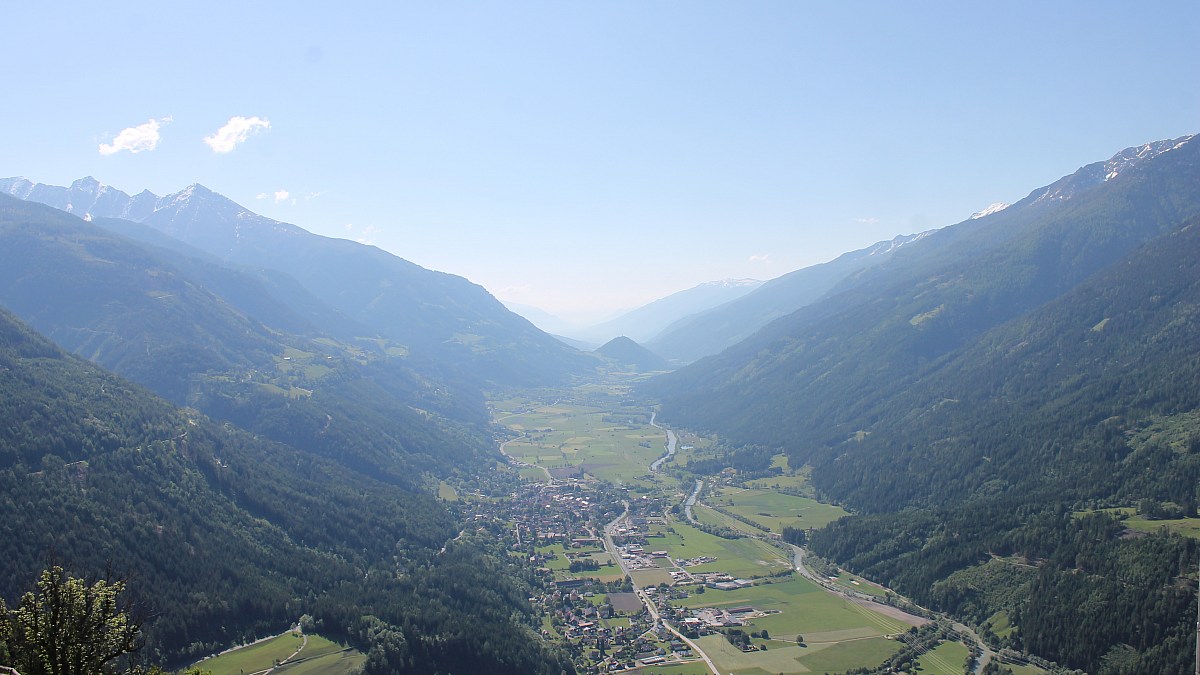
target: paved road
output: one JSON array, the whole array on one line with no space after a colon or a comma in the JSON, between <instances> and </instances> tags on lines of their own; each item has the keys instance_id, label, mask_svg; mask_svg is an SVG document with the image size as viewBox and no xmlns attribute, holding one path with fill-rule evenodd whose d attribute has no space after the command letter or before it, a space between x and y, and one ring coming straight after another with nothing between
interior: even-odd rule
<instances>
[{"instance_id":1,"label":"paved road","mask_svg":"<svg viewBox=\"0 0 1200 675\"><path fill-rule=\"evenodd\" d=\"M699 495L703 489L705 482L701 479L697 479L694 491L684 503L685 516L690 523L696 524L697 522L693 514L693 506L697 503Z\"/></svg>"},{"instance_id":2,"label":"paved road","mask_svg":"<svg viewBox=\"0 0 1200 675\"><path fill-rule=\"evenodd\" d=\"M699 655L704 661L714 675L721 675L715 664L707 654L693 641L685 636L669 623L661 618L655 605L649 597L642 589L635 589L635 591L641 599L653 618L656 625L661 624L669 631L690 647L694 653Z\"/></svg>"},{"instance_id":3,"label":"paved road","mask_svg":"<svg viewBox=\"0 0 1200 675\"><path fill-rule=\"evenodd\" d=\"M544 466L528 463L513 457L506 452L506 446L513 441L519 440L527 436L527 434L504 442L498 447L500 452L512 465L523 468L532 467L537 468L544 472L548 481L552 482L553 478L548 469Z\"/></svg>"},{"instance_id":4,"label":"paved road","mask_svg":"<svg viewBox=\"0 0 1200 675\"><path fill-rule=\"evenodd\" d=\"M660 624L686 644L697 655L703 660L713 675L721 675L715 664L699 645L685 636L669 623L661 618L657 608L645 591L634 582L634 591L652 618L656 626ZM616 531L618 524L628 516L629 504L625 500L623 513L603 527L603 539L607 551L619 564L624 574L629 575L629 571L612 539L612 534ZM661 464L672 457L676 451L677 438L673 431L665 428L668 438L668 447L667 454L655 461L650 468L655 473ZM694 502L703 484L698 481L697 490L688 501ZM664 429L655 423L655 414L652 414L650 424L657 428Z\"/></svg>"}]
</instances>

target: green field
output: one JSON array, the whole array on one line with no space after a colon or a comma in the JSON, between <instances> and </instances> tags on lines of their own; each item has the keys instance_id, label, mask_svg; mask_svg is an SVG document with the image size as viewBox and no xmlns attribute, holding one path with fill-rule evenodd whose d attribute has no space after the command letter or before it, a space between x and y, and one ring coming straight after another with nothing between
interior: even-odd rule
<instances>
[{"instance_id":1,"label":"green field","mask_svg":"<svg viewBox=\"0 0 1200 675\"><path fill-rule=\"evenodd\" d=\"M705 556L718 558L715 562L688 568L691 572L725 572L735 577L747 577L764 576L791 569L791 562L781 550L758 539L744 538L729 540L712 535L682 522L674 522L663 538L654 540L653 546L667 551L672 558L683 559Z\"/></svg>"},{"instance_id":2,"label":"green field","mask_svg":"<svg viewBox=\"0 0 1200 675\"><path fill-rule=\"evenodd\" d=\"M1149 520L1140 516L1134 515L1124 519L1124 524L1131 529L1147 532L1157 532L1163 528L1189 538L1200 539L1200 518Z\"/></svg>"},{"instance_id":3,"label":"green field","mask_svg":"<svg viewBox=\"0 0 1200 675\"><path fill-rule=\"evenodd\" d=\"M803 647L793 644L781 647L769 646L766 651L742 652L730 644L723 636L711 635L700 638L696 642L717 665L721 673L731 673L737 675L768 675L776 673L843 672L851 668L876 666L900 649L900 643L881 637L876 637L836 643Z\"/></svg>"},{"instance_id":4,"label":"green field","mask_svg":"<svg viewBox=\"0 0 1200 675\"><path fill-rule=\"evenodd\" d=\"M511 412L505 409L516 406L510 401L503 404L493 403L494 420L525 435L506 444L505 451L515 459L550 469L580 467L585 473L619 485L637 484L650 485L656 481L646 479L650 464L664 453L666 436L662 430L627 419L613 420L613 416L605 409L564 403L538 407L534 410Z\"/></svg>"},{"instance_id":5,"label":"green field","mask_svg":"<svg viewBox=\"0 0 1200 675\"><path fill-rule=\"evenodd\" d=\"M696 504L693 509L693 514L697 521L703 524L719 527L729 528L750 536L757 536L763 534L763 531L702 504Z\"/></svg>"},{"instance_id":6,"label":"green field","mask_svg":"<svg viewBox=\"0 0 1200 675\"><path fill-rule=\"evenodd\" d=\"M597 579L601 581L610 581L623 578L623 573L610 554L599 548L593 547L580 549L572 548L557 543L536 547L536 551L541 554L553 553L555 558L547 561L542 565L553 571L556 579L585 578ZM572 556L577 556L579 560L588 559L593 560L600 566L598 570L583 570L573 574L569 570L572 559L568 554Z\"/></svg>"},{"instance_id":7,"label":"green field","mask_svg":"<svg viewBox=\"0 0 1200 675\"><path fill-rule=\"evenodd\" d=\"M811 672L822 673L843 672L852 668L877 666L897 652L901 648L901 643L882 637L875 637L836 643L830 643L822 649L820 645L810 645L811 652L800 658L800 663Z\"/></svg>"},{"instance_id":8,"label":"green field","mask_svg":"<svg viewBox=\"0 0 1200 675\"><path fill-rule=\"evenodd\" d=\"M1130 507L1101 509L1120 518L1124 525L1131 529L1151 533L1158 532L1163 529L1191 538L1200 539L1200 518L1165 519L1151 520L1137 514L1137 509ZM1090 512L1088 511L1081 511L1074 514L1078 517Z\"/></svg>"},{"instance_id":9,"label":"green field","mask_svg":"<svg viewBox=\"0 0 1200 675\"><path fill-rule=\"evenodd\" d=\"M908 624L873 611L865 607L825 591L815 584L801 577L793 577L785 581L730 591L709 590L702 594L694 594L678 603L691 608L750 605L760 610L780 612L753 619L752 631L767 629L772 638L779 640L794 640L797 635L802 635L810 649L823 644L894 634L908 630Z\"/></svg>"},{"instance_id":10,"label":"green field","mask_svg":"<svg viewBox=\"0 0 1200 675\"><path fill-rule=\"evenodd\" d=\"M536 482L550 482L551 479L543 469L536 467L524 467L519 470L519 475L526 480Z\"/></svg>"},{"instance_id":11,"label":"green field","mask_svg":"<svg viewBox=\"0 0 1200 675\"><path fill-rule=\"evenodd\" d=\"M863 594L882 598L887 595L887 591L881 587L873 583L844 571L840 571L835 584L844 588Z\"/></svg>"},{"instance_id":12,"label":"green field","mask_svg":"<svg viewBox=\"0 0 1200 675\"><path fill-rule=\"evenodd\" d=\"M711 505L722 507L737 515L769 528L774 532L781 533L784 526L800 528L820 528L848 514L845 510L838 506L820 503L813 499L777 492L770 488L754 488L724 487L716 494L704 500Z\"/></svg>"},{"instance_id":13,"label":"green field","mask_svg":"<svg viewBox=\"0 0 1200 675\"><path fill-rule=\"evenodd\" d=\"M1007 611L1002 610L992 615L987 621L991 624L991 628L994 634L1002 638L1007 637L1013 633L1015 628L1012 624Z\"/></svg>"},{"instance_id":14,"label":"green field","mask_svg":"<svg viewBox=\"0 0 1200 675\"><path fill-rule=\"evenodd\" d=\"M960 642L943 642L934 649L921 656L918 660L918 671L927 675L961 675L964 671L963 666L969 652L967 647Z\"/></svg>"},{"instance_id":15,"label":"green field","mask_svg":"<svg viewBox=\"0 0 1200 675\"><path fill-rule=\"evenodd\" d=\"M711 671L703 661L667 666L654 666L641 668L636 671L639 675L710 675Z\"/></svg>"},{"instance_id":16,"label":"green field","mask_svg":"<svg viewBox=\"0 0 1200 675\"><path fill-rule=\"evenodd\" d=\"M304 642L304 638L298 634L289 632L273 638L205 660L197 664L202 670L210 671L215 675L239 675L270 669L277 662L291 657ZM309 635L307 645L296 656L294 660L274 671L291 675L346 675L365 661L365 655L316 635Z\"/></svg>"},{"instance_id":17,"label":"green field","mask_svg":"<svg viewBox=\"0 0 1200 675\"><path fill-rule=\"evenodd\" d=\"M660 568L649 568L651 569L632 570L628 573L631 579L636 586L641 587L656 586L660 584L672 584L673 580L668 571Z\"/></svg>"}]
</instances>

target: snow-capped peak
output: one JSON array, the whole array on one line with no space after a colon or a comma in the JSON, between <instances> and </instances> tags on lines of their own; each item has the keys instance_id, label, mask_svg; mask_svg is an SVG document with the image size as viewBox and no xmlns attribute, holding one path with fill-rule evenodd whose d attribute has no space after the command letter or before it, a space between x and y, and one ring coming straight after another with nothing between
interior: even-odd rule
<instances>
[{"instance_id":1,"label":"snow-capped peak","mask_svg":"<svg viewBox=\"0 0 1200 675\"><path fill-rule=\"evenodd\" d=\"M870 248L869 256L881 255L890 253L904 246L920 240L931 234L935 230L928 230L917 234L907 235L899 235L891 240L879 242Z\"/></svg>"},{"instance_id":2,"label":"snow-capped peak","mask_svg":"<svg viewBox=\"0 0 1200 675\"><path fill-rule=\"evenodd\" d=\"M11 177L13 178L0 179L0 192L2 192L23 200L28 199L34 188L35 184L23 177Z\"/></svg>"},{"instance_id":3,"label":"snow-capped peak","mask_svg":"<svg viewBox=\"0 0 1200 675\"><path fill-rule=\"evenodd\" d=\"M75 180L68 189L73 191L76 190L88 192L100 192L106 190L107 186L91 176L86 177Z\"/></svg>"},{"instance_id":4,"label":"snow-capped peak","mask_svg":"<svg viewBox=\"0 0 1200 675\"><path fill-rule=\"evenodd\" d=\"M1118 153L1108 160L1088 165L1047 187L1033 193L1039 194L1033 203L1051 200L1066 200L1081 192L1114 179L1132 170L1136 169L1145 162L1171 151L1179 149L1195 138L1195 134L1174 139L1158 141L1128 148Z\"/></svg>"},{"instance_id":5,"label":"snow-capped peak","mask_svg":"<svg viewBox=\"0 0 1200 675\"><path fill-rule=\"evenodd\" d=\"M1194 138L1193 135L1171 140L1164 140L1125 149L1104 163L1104 180L1108 181L1119 176L1121 172L1139 163L1178 148Z\"/></svg>"},{"instance_id":6,"label":"snow-capped peak","mask_svg":"<svg viewBox=\"0 0 1200 675\"><path fill-rule=\"evenodd\" d=\"M991 204L984 209L980 211L973 213L970 219L978 219L1002 211L1010 206L1010 204L1002 202L997 202L992 204Z\"/></svg>"}]
</instances>

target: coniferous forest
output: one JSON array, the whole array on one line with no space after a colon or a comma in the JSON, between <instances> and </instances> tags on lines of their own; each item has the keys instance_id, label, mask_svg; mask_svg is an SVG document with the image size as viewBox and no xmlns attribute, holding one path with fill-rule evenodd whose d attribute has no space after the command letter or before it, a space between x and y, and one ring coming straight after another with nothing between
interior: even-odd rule
<instances>
[{"instance_id":1,"label":"coniferous forest","mask_svg":"<svg viewBox=\"0 0 1200 675\"><path fill-rule=\"evenodd\" d=\"M138 605L150 617L147 648L160 662L173 663L200 656L245 638L269 633L309 612L328 634L348 640L370 655L368 672L397 672L396 663L413 672L451 672L495 668L509 672L558 672L562 667L514 617L528 611L520 574L511 574L486 539L466 539L439 549L457 533L454 519L438 502L414 486L403 488L345 468L330 459L214 423L194 410L177 409L141 388L63 353L4 313L0 326L0 398L4 455L0 460L4 539L7 543L0 578L6 589L26 589L48 558L84 571L114 568L128 577ZM486 642L472 638L482 631L497 637Z\"/></svg>"}]
</instances>

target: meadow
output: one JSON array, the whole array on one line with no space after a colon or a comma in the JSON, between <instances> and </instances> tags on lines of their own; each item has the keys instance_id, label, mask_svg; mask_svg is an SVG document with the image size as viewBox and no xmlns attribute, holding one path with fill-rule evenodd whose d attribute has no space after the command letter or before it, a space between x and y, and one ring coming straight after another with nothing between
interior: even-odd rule
<instances>
[{"instance_id":1,"label":"meadow","mask_svg":"<svg viewBox=\"0 0 1200 675\"><path fill-rule=\"evenodd\" d=\"M718 506L770 529L780 534L785 526L803 529L820 528L848 514L845 510L838 506L821 503L813 499L780 492L768 487L757 488L723 487L716 493L705 498L705 502L713 506Z\"/></svg>"},{"instance_id":2,"label":"meadow","mask_svg":"<svg viewBox=\"0 0 1200 675\"><path fill-rule=\"evenodd\" d=\"M919 672L925 675L961 675L964 670L963 665L968 655L968 648L963 643L946 641L924 654L917 660Z\"/></svg>"},{"instance_id":3,"label":"meadow","mask_svg":"<svg viewBox=\"0 0 1200 675\"><path fill-rule=\"evenodd\" d=\"M717 665L720 672L735 675L771 675L776 673L843 672L852 668L877 665L899 650L900 643L881 637L875 637L825 645L809 645L804 647L794 644L778 643L786 646L771 646L770 642L766 651L743 652L732 645L722 636L712 635L699 638L696 642Z\"/></svg>"},{"instance_id":4,"label":"meadow","mask_svg":"<svg viewBox=\"0 0 1200 675\"><path fill-rule=\"evenodd\" d=\"M1133 530L1152 533L1165 529L1189 538L1200 539L1200 518L1160 519L1149 519L1137 513L1137 509L1131 507L1104 508L1102 510L1120 519L1125 526ZM1076 517L1080 517L1090 511L1075 512Z\"/></svg>"},{"instance_id":5,"label":"meadow","mask_svg":"<svg viewBox=\"0 0 1200 675\"><path fill-rule=\"evenodd\" d=\"M766 576L792 569L791 561L783 551L761 540L747 537L736 539L723 539L682 522L673 522L669 528L663 528L663 537L651 539L651 548L665 550L674 559L684 559L708 556L716 558L716 562L686 568L692 572L725 572L735 577L747 577Z\"/></svg>"},{"instance_id":6,"label":"meadow","mask_svg":"<svg viewBox=\"0 0 1200 675\"><path fill-rule=\"evenodd\" d=\"M291 657L304 642L304 636L298 633L290 632L202 661L197 666L216 675L241 675L271 669L277 662ZM308 644L289 663L275 669L275 673L291 675L346 675L362 664L366 656L317 635L308 635Z\"/></svg>"},{"instance_id":7,"label":"meadow","mask_svg":"<svg viewBox=\"0 0 1200 675\"><path fill-rule=\"evenodd\" d=\"M502 407L494 403L494 419L522 435L506 444L505 452L518 460L551 470L577 467L587 474L618 485L639 484L649 486L657 483L649 474L649 465L665 452L665 432L630 418L623 419L603 408L562 403L528 409L506 410L517 407L512 400Z\"/></svg>"},{"instance_id":8,"label":"meadow","mask_svg":"<svg viewBox=\"0 0 1200 675\"><path fill-rule=\"evenodd\" d=\"M730 591L709 590L701 594L694 594L678 603L683 606L695 608L710 607L732 607L750 605L760 610L778 612L754 619L752 631L766 629L774 640L794 640L799 634L810 647L820 644L895 634L909 630L910 625L828 592L803 577L794 576L781 581Z\"/></svg>"}]
</instances>

